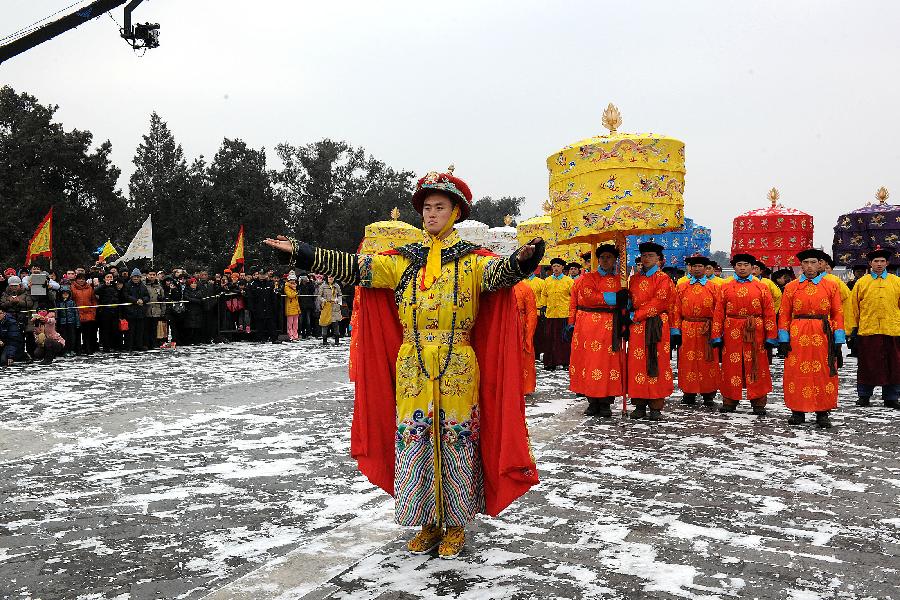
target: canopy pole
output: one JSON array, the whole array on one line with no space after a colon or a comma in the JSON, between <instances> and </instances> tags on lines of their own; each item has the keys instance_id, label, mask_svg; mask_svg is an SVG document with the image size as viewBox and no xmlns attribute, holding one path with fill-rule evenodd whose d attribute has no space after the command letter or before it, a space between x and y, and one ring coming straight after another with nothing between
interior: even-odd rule
<instances>
[{"instance_id":1,"label":"canopy pole","mask_svg":"<svg viewBox=\"0 0 900 600\"><path fill-rule=\"evenodd\" d=\"M622 287L627 289L628 283L628 275L627 271L628 267L627 246L627 240L623 234L619 233L616 237L616 245L619 251L619 256L620 278Z\"/></svg>"},{"instance_id":2,"label":"canopy pole","mask_svg":"<svg viewBox=\"0 0 900 600\"><path fill-rule=\"evenodd\" d=\"M591 272L596 272L598 267L597 260L596 252L598 243L594 239L591 243L591 247L590 268Z\"/></svg>"}]
</instances>

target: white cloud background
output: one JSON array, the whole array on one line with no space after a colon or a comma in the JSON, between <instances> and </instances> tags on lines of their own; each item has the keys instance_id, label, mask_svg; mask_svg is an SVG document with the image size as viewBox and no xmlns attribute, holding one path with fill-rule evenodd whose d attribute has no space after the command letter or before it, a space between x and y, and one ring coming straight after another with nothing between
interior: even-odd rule
<instances>
[{"instance_id":1,"label":"white cloud background","mask_svg":"<svg viewBox=\"0 0 900 600\"><path fill-rule=\"evenodd\" d=\"M477 195L525 195L525 216L537 213L547 190L546 157L565 144L602 131L601 110L612 100L623 111L623 131L654 131L680 138L687 144L686 215L713 229L713 248L729 248L733 216L766 205L766 190L777 185L784 203L815 215L816 243L829 248L836 216L870 201L877 186L886 185L900 197L900 83L900 3L885 1L699 1L661 2L543 1L367 2L148 0L134 13L136 22L160 22L162 46L138 59L118 36L116 25L105 15L0 66L0 82L60 106L57 116L66 126L92 130L98 142L110 138L126 192L132 157L152 110L160 112L189 156L213 156L223 137L237 137L270 150L282 140L298 145L328 136L360 145L392 166L423 172L454 163ZM3 1L0 34L4 35L70 4L66 0ZM111 14L121 23L121 8Z\"/></svg>"}]
</instances>

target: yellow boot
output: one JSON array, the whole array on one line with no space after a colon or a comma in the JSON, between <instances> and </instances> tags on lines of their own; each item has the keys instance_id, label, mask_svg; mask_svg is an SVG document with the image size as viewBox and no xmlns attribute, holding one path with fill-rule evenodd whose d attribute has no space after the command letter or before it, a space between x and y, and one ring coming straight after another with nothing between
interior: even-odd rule
<instances>
[{"instance_id":1,"label":"yellow boot","mask_svg":"<svg viewBox=\"0 0 900 600\"><path fill-rule=\"evenodd\" d=\"M465 527L448 527L446 533L440 543L438 553L441 559L454 559L458 557L465 543Z\"/></svg>"},{"instance_id":2,"label":"yellow boot","mask_svg":"<svg viewBox=\"0 0 900 600\"><path fill-rule=\"evenodd\" d=\"M408 551L413 554L419 555L429 553L440 544L443 533L442 529L434 525L423 525L421 531L416 534L407 544Z\"/></svg>"}]
</instances>

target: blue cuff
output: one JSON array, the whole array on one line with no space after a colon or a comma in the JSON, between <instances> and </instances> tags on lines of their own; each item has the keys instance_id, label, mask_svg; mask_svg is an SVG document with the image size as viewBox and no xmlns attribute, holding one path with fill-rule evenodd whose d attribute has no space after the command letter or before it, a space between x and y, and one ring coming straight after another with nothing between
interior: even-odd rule
<instances>
[{"instance_id":1,"label":"blue cuff","mask_svg":"<svg viewBox=\"0 0 900 600\"><path fill-rule=\"evenodd\" d=\"M767 339L765 343L768 345L773 346L777 346L779 342L778 338L769 338L771 339Z\"/></svg>"},{"instance_id":2,"label":"blue cuff","mask_svg":"<svg viewBox=\"0 0 900 600\"><path fill-rule=\"evenodd\" d=\"M676 335L681 336L682 334L680 329L678 328L670 328L670 335Z\"/></svg>"},{"instance_id":3,"label":"blue cuff","mask_svg":"<svg viewBox=\"0 0 900 600\"><path fill-rule=\"evenodd\" d=\"M630 319L633 323L635 315L635 311L631 311L629 314Z\"/></svg>"},{"instance_id":4,"label":"blue cuff","mask_svg":"<svg viewBox=\"0 0 900 600\"><path fill-rule=\"evenodd\" d=\"M714 338L709 341L712 343L717 343L722 342L722 338L720 337L716 338Z\"/></svg>"},{"instance_id":5,"label":"blue cuff","mask_svg":"<svg viewBox=\"0 0 900 600\"><path fill-rule=\"evenodd\" d=\"M603 295L604 302L609 306L616 306L616 292L604 292Z\"/></svg>"},{"instance_id":6,"label":"blue cuff","mask_svg":"<svg viewBox=\"0 0 900 600\"><path fill-rule=\"evenodd\" d=\"M786 343L790 341L790 336L787 330L781 329L779 329L778 332L778 338L777 338L779 342Z\"/></svg>"},{"instance_id":7,"label":"blue cuff","mask_svg":"<svg viewBox=\"0 0 900 600\"><path fill-rule=\"evenodd\" d=\"M846 344L846 335L844 329L838 329L834 331L834 342L837 344Z\"/></svg>"}]
</instances>

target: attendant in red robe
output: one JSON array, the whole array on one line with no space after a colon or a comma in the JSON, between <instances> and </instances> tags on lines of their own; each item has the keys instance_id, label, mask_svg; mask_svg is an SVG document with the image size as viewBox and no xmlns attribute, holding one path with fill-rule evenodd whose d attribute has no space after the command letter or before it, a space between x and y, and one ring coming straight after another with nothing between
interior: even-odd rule
<instances>
[{"instance_id":1,"label":"attendant in red robe","mask_svg":"<svg viewBox=\"0 0 900 600\"><path fill-rule=\"evenodd\" d=\"M678 384L683 393L683 404L695 405L698 393L702 396L705 406L716 407L714 399L719 388L721 375L718 354L710 345L713 318L720 301L719 286L711 282L705 274L709 260L702 256L693 256L686 259L690 274L676 286L672 317L671 346L678 350Z\"/></svg>"},{"instance_id":2,"label":"attendant in red robe","mask_svg":"<svg viewBox=\"0 0 900 600\"><path fill-rule=\"evenodd\" d=\"M629 292L633 308L630 316L632 323L627 353L628 393L635 407L630 416L635 419L646 417L655 421L661 420L666 398L673 392L673 379L670 358L670 311L674 296L674 285L669 276L663 273L659 265L663 255L663 247L655 242L644 242L639 245L641 271L632 276L629 283Z\"/></svg>"},{"instance_id":3,"label":"attendant in red robe","mask_svg":"<svg viewBox=\"0 0 900 600\"><path fill-rule=\"evenodd\" d=\"M777 346L777 326L772 297L767 287L751 274L755 257L748 254L737 254L731 259L736 275L720 286L721 298L714 316L711 345L721 349L722 367L720 388L723 400L720 413L734 413L746 387L746 396L752 407L753 413L759 416L766 416L767 394L773 390L766 346Z\"/></svg>"},{"instance_id":4,"label":"attendant in red robe","mask_svg":"<svg viewBox=\"0 0 900 600\"><path fill-rule=\"evenodd\" d=\"M537 311L535 295L527 282L522 281L513 286L519 315L519 322L521 337L521 344L523 355L523 394L530 394L534 392L536 385L536 377L534 335L537 324Z\"/></svg>"},{"instance_id":5,"label":"attendant in red robe","mask_svg":"<svg viewBox=\"0 0 900 600\"><path fill-rule=\"evenodd\" d=\"M841 361L841 347L845 342L843 305L838 284L826 278L820 264L825 253L815 248L797 253L803 272L800 277L786 286L783 294L779 319L779 341L786 357L784 367L784 390L785 404L793 412L787 423L797 426L805 422L805 412L816 412L816 425L821 428L833 427L828 414L837 407L838 385L838 371Z\"/></svg>"},{"instance_id":6,"label":"attendant in red robe","mask_svg":"<svg viewBox=\"0 0 900 600\"><path fill-rule=\"evenodd\" d=\"M567 335L571 335L572 345L570 368L570 390L587 397L588 406L584 414L589 416L612 417L611 406L615 398L624 394L625 345L623 340L624 314L627 295L614 268L620 253L615 246L607 244L596 248L599 265L596 272L587 272L576 280L571 293Z\"/></svg>"}]
</instances>

